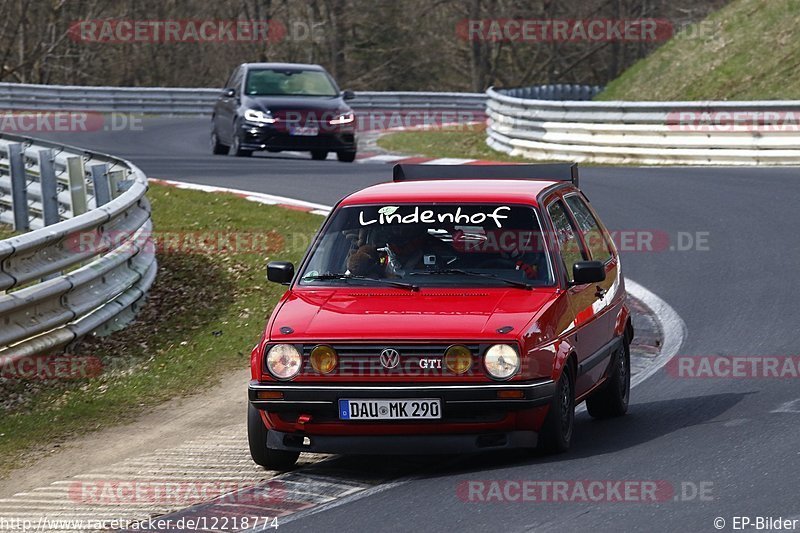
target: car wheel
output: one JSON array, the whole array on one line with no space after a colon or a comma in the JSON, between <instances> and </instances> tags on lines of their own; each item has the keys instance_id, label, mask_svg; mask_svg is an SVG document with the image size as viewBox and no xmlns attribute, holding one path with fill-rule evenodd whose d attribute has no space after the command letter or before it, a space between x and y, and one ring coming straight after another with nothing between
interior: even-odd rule
<instances>
[{"instance_id":1,"label":"car wheel","mask_svg":"<svg viewBox=\"0 0 800 533\"><path fill-rule=\"evenodd\" d=\"M356 151L338 151L337 154L337 159L341 162L345 162L352 163L356 158Z\"/></svg>"},{"instance_id":2,"label":"car wheel","mask_svg":"<svg viewBox=\"0 0 800 533\"><path fill-rule=\"evenodd\" d=\"M311 156L313 160L324 160L326 159L328 155L328 151L322 150L312 150L311 152Z\"/></svg>"},{"instance_id":3,"label":"car wheel","mask_svg":"<svg viewBox=\"0 0 800 533\"><path fill-rule=\"evenodd\" d=\"M549 410L539 434L538 449L545 453L560 453L566 451L570 446L574 425L575 404L574 399L574 382L569 368L565 368L557 384L555 393Z\"/></svg>"},{"instance_id":4,"label":"car wheel","mask_svg":"<svg viewBox=\"0 0 800 533\"><path fill-rule=\"evenodd\" d=\"M630 352L628 340L623 340L622 345L615 355L609 377L603 386L587 398L586 403L588 412L592 417L600 419L622 416L627 413L630 394Z\"/></svg>"},{"instance_id":5,"label":"car wheel","mask_svg":"<svg viewBox=\"0 0 800 533\"><path fill-rule=\"evenodd\" d=\"M230 148L229 146L221 143L215 130L212 130L210 138L210 142L211 150L214 155L223 155L228 153Z\"/></svg>"},{"instance_id":6,"label":"car wheel","mask_svg":"<svg viewBox=\"0 0 800 533\"><path fill-rule=\"evenodd\" d=\"M267 439L268 431L264 424L259 412L254 406L248 405L248 440L251 457L255 463L269 470L284 471L291 469L295 464L301 452L297 452L271 449L267 447Z\"/></svg>"},{"instance_id":7,"label":"car wheel","mask_svg":"<svg viewBox=\"0 0 800 533\"><path fill-rule=\"evenodd\" d=\"M252 155L253 151L244 149L241 146L241 141L238 124L234 124L234 128L233 143L231 149L231 154L238 157L248 157Z\"/></svg>"}]
</instances>

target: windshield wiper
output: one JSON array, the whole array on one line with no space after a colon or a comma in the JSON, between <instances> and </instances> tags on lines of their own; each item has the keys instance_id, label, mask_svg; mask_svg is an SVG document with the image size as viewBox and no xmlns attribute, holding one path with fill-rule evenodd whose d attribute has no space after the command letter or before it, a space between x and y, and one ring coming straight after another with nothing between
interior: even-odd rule
<instances>
[{"instance_id":1,"label":"windshield wiper","mask_svg":"<svg viewBox=\"0 0 800 533\"><path fill-rule=\"evenodd\" d=\"M460 269L441 269L439 270L435 270L409 273L409 275L459 275L479 277L501 281L511 286L528 290L532 290L533 286L529 284L522 282L511 280L492 274L462 270Z\"/></svg>"},{"instance_id":2,"label":"windshield wiper","mask_svg":"<svg viewBox=\"0 0 800 533\"><path fill-rule=\"evenodd\" d=\"M374 278L364 276L340 274L322 274L303 277L300 281L314 281L337 280L353 280L375 282L395 287L413 291L418 291L419 287L413 284L386 279Z\"/></svg>"}]
</instances>

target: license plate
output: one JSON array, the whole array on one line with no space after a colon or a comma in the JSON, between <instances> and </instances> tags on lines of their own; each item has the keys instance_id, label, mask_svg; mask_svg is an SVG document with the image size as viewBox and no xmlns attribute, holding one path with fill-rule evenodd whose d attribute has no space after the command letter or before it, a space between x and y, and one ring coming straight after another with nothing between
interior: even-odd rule
<instances>
[{"instance_id":1,"label":"license plate","mask_svg":"<svg viewBox=\"0 0 800 533\"><path fill-rule=\"evenodd\" d=\"M397 420L420 419L441 419L440 399L393 399L389 400L377 399L339 399L339 419L344 420Z\"/></svg>"},{"instance_id":2,"label":"license plate","mask_svg":"<svg viewBox=\"0 0 800 533\"><path fill-rule=\"evenodd\" d=\"M297 136L317 136L319 133L319 128L311 126L306 126L304 127L294 127L290 128L290 134Z\"/></svg>"}]
</instances>

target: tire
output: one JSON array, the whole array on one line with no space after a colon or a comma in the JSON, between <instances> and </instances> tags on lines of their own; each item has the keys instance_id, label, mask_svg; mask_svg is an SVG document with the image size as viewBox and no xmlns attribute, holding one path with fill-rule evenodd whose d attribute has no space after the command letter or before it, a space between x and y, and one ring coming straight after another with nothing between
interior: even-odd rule
<instances>
[{"instance_id":1,"label":"tire","mask_svg":"<svg viewBox=\"0 0 800 533\"><path fill-rule=\"evenodd\" d=\"M338 151L337 154L337 158L340 162L344 162L351 163L356 159L356 151Z\"/></svg>"},{"instance_id":2,"label":"tire","mask_svg":"<svg viewBox=\"0 0 800 533\"><path fill-rule=\"evenodd\" d=\"M268 470L285 471L292 469L295 465L300 453L298 452L271 449L267 447L267 439L268 431L260 415L259 410L248 404L248 440L251 457L255 463L263 467Z\"/></svg>"},{"instance_id":3,"label":"tire","mask_svg":"<svg viewBox=\"0 0 800 533\"><path fill-rule=\"evenodd\" d=\"M312 150L311 152L311 156L313 160L324 160L326 159L328 155L328 151L324 150Z\"/></svg>"},{"instance_id":4,"label":"tire","mask_svg":"<svg viewBox=\"0 0 800 533\"><path fill-rule=\"evenodd\" d=\"M228 153L230 149L229 145L222 144L219 139L215 130L212 130L210 138L210 142L211 150L214 155L224 155Z\"/></svg>"},{"instance_id":5,"label":"tire","mask_svg":"<svg viewBox=\"0 0 800 533\"><path fill-rule=\"evenodd\" d=\"M574 392L574 380L569 368L565 368L557 384L555 393L543 425L539 433L537 448L541 452L549 454L562 453L569 449L574 428L575 397Z\"/></svg>"},{"instance_id":6,"label":"tire","mask_svg":"<svg viewBox=\"0 0 800 533\"><path fill-rule=\"evenodd\" d=\"M239 129L238 124L234 124L233 143L231 147L231 154L238 157L248 157L252 155L253 151L244 149L241 148L241 141L240 136L238 132Z\"/></svg>"},{"instance_id":7,"label":"tire","mask_svg":"<svg viewBox=\"0 0 800 533\"><path fill-rule=\"evenodd\" d=\"M610 370L610 374L606 382L602 387L587 398L586 403L588 412L593 418L602 419L622 416L627 413L630 394L630 352L628 340L623 340L622 346L616 353L612 362L613 366Z\"/></svg>"}]
</instances>

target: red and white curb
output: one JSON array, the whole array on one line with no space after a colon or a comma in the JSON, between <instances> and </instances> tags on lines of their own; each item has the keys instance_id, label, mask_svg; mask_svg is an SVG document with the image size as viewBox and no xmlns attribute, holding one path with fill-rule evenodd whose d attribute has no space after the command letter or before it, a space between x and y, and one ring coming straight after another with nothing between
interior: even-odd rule
<instances>
[{"instance_id":1,"label":"red and white curb","mask_svg":"<svg viewBox=\"0 0 800 533\"><path fill-rule=\"evenodd\" d=\"M224 193L231 194L249 201L255 202L267 205L274 205L290 209L307 212L318 215L325 216L330 212L331 207L325 205L279 196L236 189L224 187L213 186L161 179L148 178L148 182L156 184L175 187L180 189L195 190L212 193Z\"/></svg>"}]
</instances>

